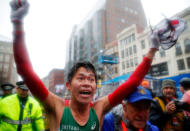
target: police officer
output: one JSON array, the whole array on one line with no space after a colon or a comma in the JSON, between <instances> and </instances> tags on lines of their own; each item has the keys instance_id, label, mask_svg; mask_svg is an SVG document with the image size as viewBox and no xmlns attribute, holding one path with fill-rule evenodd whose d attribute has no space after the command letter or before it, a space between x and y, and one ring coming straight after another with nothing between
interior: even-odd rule
<instances>
[{"instance_id":1,"label":"police officer","mask_svg":"<svg viewBox=\"0 0 190 131\"><path fill-rule=\"evenodd\" d=\"M1 85L1 86L3 93L2 97L0 97L0 100L6 97L7 96L11 95L12 93L12 91L15 86L9 83L5 83Z\"/></svg>"},{"instance_id":2,"label":"police officer","mask_svg":"<svg viewBox=\"0 0 190 131\"><path fill-rule=\"evenodd\" d=\"M0 127L0 131L37 131L44 130L44 121L42 117L42 110L40 105L36 100L29 96L28 95L28 89L26 85L25 85L23 81L20 81L16 83L17 87L16 89L17 93L14 95L9 96L1 100L0 105L0 121L1 119Z\"/></svg>"}]
</instances>

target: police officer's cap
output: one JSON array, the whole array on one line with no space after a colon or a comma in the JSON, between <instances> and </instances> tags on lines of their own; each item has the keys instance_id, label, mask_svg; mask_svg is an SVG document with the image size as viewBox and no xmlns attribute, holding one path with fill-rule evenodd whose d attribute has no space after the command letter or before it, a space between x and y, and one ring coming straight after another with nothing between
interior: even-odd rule
<instances>
[{"instance_id":1,"label":"police officer's cap","mask_svg":"<svg viewBox=\"0 0 190 131\"><path fill-rule=\"evenodd\" d=\"M25 81L19 81L15 83L17 84L16 85L20 88L24 90L28 90L28 88L24 82Z\"/></svg>"},{"instance_id":2,"label":"police officer's cap","mask_svg":"<svg viewBox=\"0 0 190 131\"><path fill-rule=\"evenodd\" d=\"M190 88L190 78L186 77L182 78L180 81L180 85L185 88Z\"/></svg>"},{"instance_id":3,"label":"police officer's cap","mask_svg":"<svg viewBox=\"0 0 190 131\"><path fill-rule=\"evenodd\" d=\"M1 85L2 90L6 91L11 90L15 87L13 84L7 83L5 83Z\"/></svg>"}]
</instances>

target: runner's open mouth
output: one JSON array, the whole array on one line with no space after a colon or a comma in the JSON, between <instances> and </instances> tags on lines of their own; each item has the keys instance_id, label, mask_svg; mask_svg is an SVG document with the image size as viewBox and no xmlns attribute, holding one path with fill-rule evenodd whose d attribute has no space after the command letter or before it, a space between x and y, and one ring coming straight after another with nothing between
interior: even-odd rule
<instances>
[{"instance_id":1,"label":"runner's open mouth","mask_svg":"<svg viewBox=\"0 0 190 131\"><path fill-rule=\"evenodd\" d=\"M90 95L92 93L89 91L80 91L79 93L81 94Z\"/></svg>"}]
</instances>

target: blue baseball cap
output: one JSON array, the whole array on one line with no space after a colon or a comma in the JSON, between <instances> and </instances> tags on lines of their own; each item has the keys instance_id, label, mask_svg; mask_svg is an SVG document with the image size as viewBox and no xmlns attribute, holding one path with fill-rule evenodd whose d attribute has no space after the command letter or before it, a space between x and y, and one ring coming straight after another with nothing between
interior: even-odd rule
<instances>
[{"instance_id":1,"label":"blue baseball cap","mask_svg":"<svg viewBox=\"0 0 190 131\"><path fill-rule=\"evenodd\" d=\"M152 101L152 96L149 90L144 88L141 86L140 86L136 88L137 89L124 100L126 100L131 103L137 102L143 100L147 100Z\"/></svg>"}]
</instances>

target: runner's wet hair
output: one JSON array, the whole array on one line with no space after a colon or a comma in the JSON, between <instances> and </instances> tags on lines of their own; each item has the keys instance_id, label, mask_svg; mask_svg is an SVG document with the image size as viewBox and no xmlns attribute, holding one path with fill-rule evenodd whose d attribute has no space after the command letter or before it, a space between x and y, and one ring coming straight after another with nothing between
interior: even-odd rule
<instances>
[{"instance_id":1,"label":"runner's wet hair","mask_svg":"<svg viewBox=\"0 0 190 131\"><path fill-rule=\"evenodd\" d=\"M70 70L67 76L67 80L70 84L75 74L78 70L80 67L84 67L84 68L93 72L95 77L96 83L97 81L97 77L96 70L92 63L91 63L89 61L85 61L81 62L78 62L74 65L73 66Z\"/></svg>"}]
</instances>

